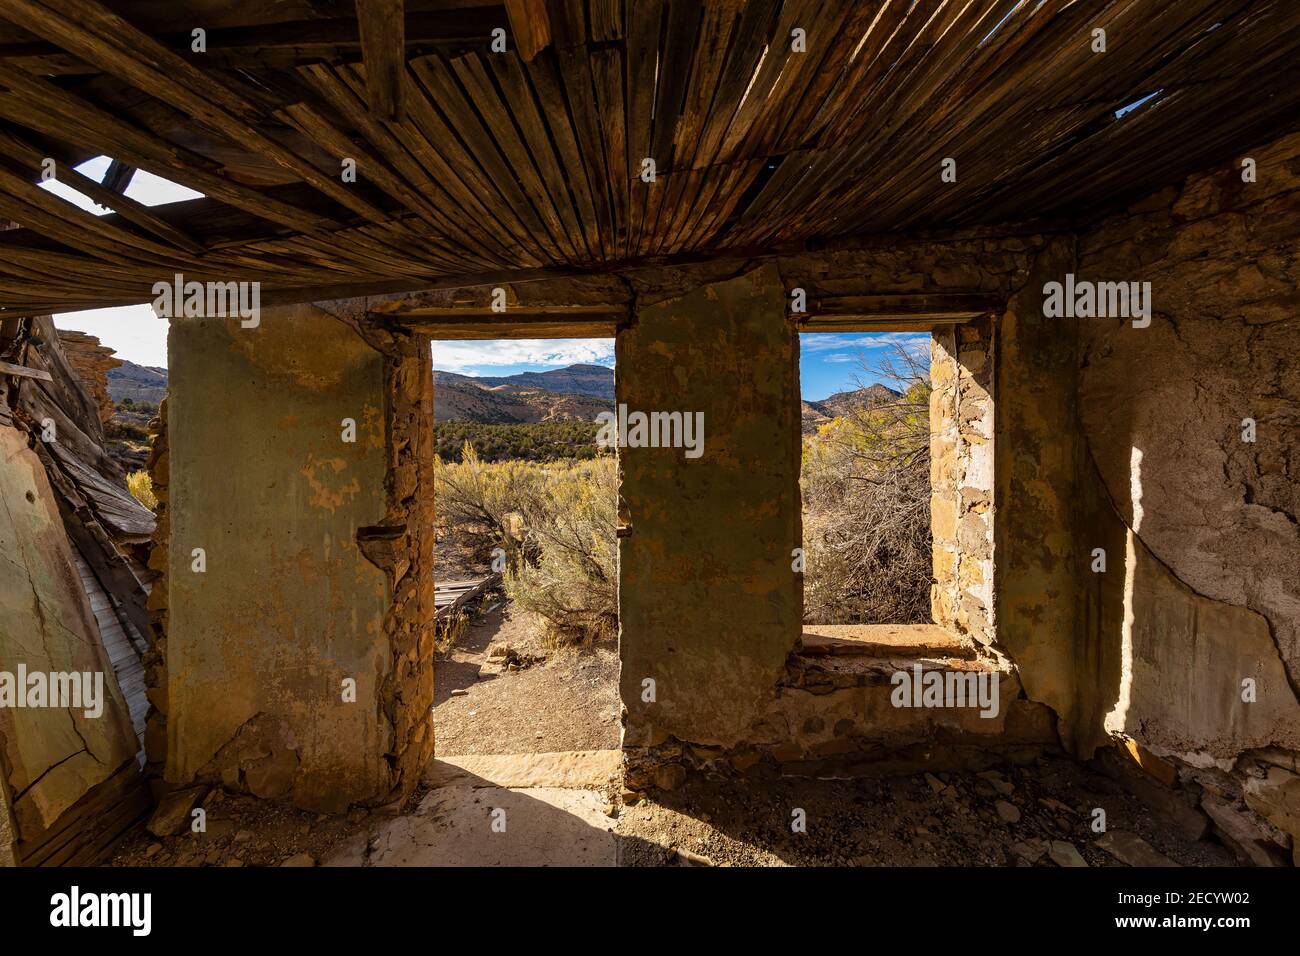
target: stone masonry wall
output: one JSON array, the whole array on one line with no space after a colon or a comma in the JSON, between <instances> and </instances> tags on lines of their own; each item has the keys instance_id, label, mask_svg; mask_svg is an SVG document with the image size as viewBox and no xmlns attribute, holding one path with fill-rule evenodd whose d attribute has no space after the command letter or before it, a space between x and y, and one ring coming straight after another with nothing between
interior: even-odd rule
<instances>
[{"instance_id":1,"label":"stone masonry wall","mask_svg":"<svg viewBox=\"0 0 1300 956\"><path fill-rule=\"evenodd\" d=\"M1253 821L1273 838L1241 847L1255 861L1289 851L1300 859L1300 513L1300 367L1295 359L1300 319L1300 134L1260 146L1145 200L1080 237L1076 273L1084 281L1150 281L1154 308L1149 327L1116 318L1080 319L1079 408L1098 504L1090 535L1108 551L1109 568L1096 582L1090 656L1111 663L1097 683L1106 691L1097 715L1109 735L1130 738L1173 763L1184 783L1201 795L1202 806L1225 833ZM1243 180L1240 160L1249 155L1255 162L1255 181Z\"/></svg>"},{"instance_id":2,"label":"stone masonry wall","mask_svg":"<svg viewBox=\"0 0 1300 956\"><path fill-rule=\"evenodd\" d=\"M993 393L994 345L993 320L986 319L934 332L931 344L931 526L934 548L932 613L935 623L989 646L995 644L994 591L994 438L995 402Z\"/></svg>"}]
</instances>

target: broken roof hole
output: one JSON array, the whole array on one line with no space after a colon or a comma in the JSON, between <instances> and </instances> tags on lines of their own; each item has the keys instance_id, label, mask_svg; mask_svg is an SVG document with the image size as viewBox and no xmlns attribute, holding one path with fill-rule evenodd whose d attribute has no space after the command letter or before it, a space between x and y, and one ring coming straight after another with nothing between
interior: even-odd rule
<instances>
[{"instance_id":1,"label":"broken roof hole","mask_svg":"<svg viewBox=\"0 0 1300 956\"><path fill-rule=\"evenodd\" d=\"M1120 119L1136 110L1158 97L1164 93L1164 89L1162 88L1153 92L1131 102L1126 105L1121 107L1114 112L1114 119Z\"/></svg>"}]
</instances>

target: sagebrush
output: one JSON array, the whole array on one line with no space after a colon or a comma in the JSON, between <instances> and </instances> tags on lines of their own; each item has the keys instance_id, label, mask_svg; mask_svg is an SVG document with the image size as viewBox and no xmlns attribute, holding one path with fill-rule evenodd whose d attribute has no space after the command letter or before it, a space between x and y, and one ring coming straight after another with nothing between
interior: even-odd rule
<instances>
[{"instance_id":1,"label":"sagebrush","mask_svg":"<svg viewBox=\"0 0 1300 956\"><path fill-rule=\"evenodd\" d=\"M156 510L158 502L154 492L150 473L142 470L130 473L127 477L127 488L140 504L152 511Z\"/></svg>"},{"instance_id":2,"label":"sagebrush","mask_svg":"<svg viewBox=\"0 0 1300 956\"><path fill-rule=\"evenodd\" d=\"M926 369L906 360L901 371L890 365L880 377L893 378L902 393L896 400L852 409L805 439L801 476L805 553L804 620L816 624L926 623L931 620L932 545L929 510L930 476L929 377Z\"/></svg>"},{"instance_id":3,"label":"sagebrush","mask_svg":"<svg viewBox=\"0 0 1300 956\"><path fill-rule=\"evenodd\" d=\"M494 548L502 548L506 555L505 593L522 609L537 614L545 623L550 637L559 643L612 637L617 631L617 462L611 454L581 463L547 464L519 461L483 462L467 442L460 462L437 462L435 493L443 529L469 545L480 560L490 561Z\"/></svg>"}]
</instances>

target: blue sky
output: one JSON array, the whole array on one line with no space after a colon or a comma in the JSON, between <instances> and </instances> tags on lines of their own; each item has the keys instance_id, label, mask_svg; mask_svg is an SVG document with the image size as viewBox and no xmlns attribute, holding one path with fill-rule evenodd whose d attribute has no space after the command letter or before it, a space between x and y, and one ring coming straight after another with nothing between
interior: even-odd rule
<instances>
[{"instance_id":1,"label":"blue sky","mask_svg":"<svg viewBox=\"0 0 1300 956\"><path fill-rule=\"evenodd\" d=\"M880 374L878 368L887 361L903 373L906 365L899 350L903 350L923 369L928 369L930 335L926 333L837 333L816 332L800 334L800 379L802 399L810 401L820 401L837 392L848 391L880 381L897 389L897 383Z\"/></svg>"},{"instance_id":2,"label":"blue sky","mask_svg":"<svg viewBox=\"0 0 1300 956\"><path fill-rule=\"evenodd\" d=\"M574 364L614 366L614 341L611 337L585 339L446 341L433 343L433 366L437 369L473 376L503 376L529 371L542 371Z\"/></svg>"}]
</instances>

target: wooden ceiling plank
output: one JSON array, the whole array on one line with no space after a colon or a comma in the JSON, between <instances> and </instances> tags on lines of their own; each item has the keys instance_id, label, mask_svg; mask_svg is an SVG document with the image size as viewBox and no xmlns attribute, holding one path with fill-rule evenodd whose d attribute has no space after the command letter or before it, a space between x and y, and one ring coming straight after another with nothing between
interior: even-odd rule
<instances>
[{"instance_id":1,"label":"wooden ceiling plank","mask_svg":"<svg viewBox=\"0 0 1300 956\"><path fill-rule=\"evenodd\" d=\"M649 191L662 188L658 182L644 182L641 177L643 160L650 158L650 140L652 127L659 37L663 14L663 0L643 0L629 8L624 58L625 79L624 138L627 164L625 175L630 185L628 212L628 255L637 255L641 249Z\"/></svg>"},{"instance_id":2,"label":"wooden ceiling plank","mask_svg":"<svg viewBox=\"0 0 1300 956\"><path fill-rule=\"evenodd\" d=\"M194 166L193 162L204 162L199 156L192 160L175 147L142 131L46 81L0 65L0 83L25 96L0 96L0 115L36 131L61 139L69 138L68 123L56 114L72 119L80 128L75 135L79 144L124 161L273 222L306 231L325 231L340 227L338 221L310 213L281 202L265 194Z\"/></svg>"},{"instance_id":3,"label":"wooden ceiling plank","mask_svg":"<svg viewBox=\"0 0 1300 956\"><path fill-rule=\"evenodd\" d=\"M139 203L98 183L64 163L56 160L56 175L58 180L103 206L112 209L124 218L193 255L203 254L204 247L181 230L155 216ZM28 165L34 170L39 169L46 157L43 151L4 130L0 130L0 153Z\"/></svg>"},{"instance_id":4,"label":"wooden ceiling plank","mask_svg":"<svg viewBox=\"0 0 1300 956\"><path fill-rule=\"evenodd\" d=\"M481 57L474 53L451 60L451 66L463 88L470 98L487 131L546 229L548 237L561 258L576 260L578 252L559 214L555 200L537 168L537 160L516 129L517 119L508 101L503 101L489 77ZM496 57L511 57L507 52Z\"/></svg>"},{"instance_id":5,"label":"wooden ceiling plank","mask_svg":"<svg viewBox=\"0 0 1300 956\"><path fill-rule=\"evenodd\" d=\"M629 239L629 210L631 202L632 179L627 176L628 166L622 52L612 47L598 47L591 52L590 61L602 137L605 176L609 184L612 206L611 211L614 227L611 242L619 258L630 256Z\"/></svg>"},{"instance_id":6,"label":"wooden ceiling plank","mask_svg":"<svg viewBox=\"0 0 1300 956\"><path fill-rule=\"evenodd\" d=\"M493 185L428 99L422 87L413 84L408 101L407 132L405 140L412 153L426 165L430 173L453 198L452 205L465 216L472 218L493 237L500 254L528 267L539 266L545 260L541 247L531 241L527 231L510 205Z\"/></svg>"},{"instance_id":7,"label":"wooden ceiling plank","mask_svg":"<svg viewBox=\"0 0 1300 956\"><path fill-rule=\"evenodd\" d=\"M364 79L345 67L342 77L327 65L303 68L301 75L311 78L314 88L341 117L362 134L381 154L376 158L307 104L290 107L286 112L319 133L319 141L334 151L337 158L356 158L359 178L371 181L448 236L456 235L458 227L446 211L456 205L441 183L431 177L427 167L413 159L399 138L400 126L378 122L368 111L358 94L358 88L364 88ZM476 221L458 224L466 235L454 243L473 255L492 256L490 249L496 240ZM413 93L407 97L408 104L419 96Z\"/></svg>"},{"instance_id":8,"label":"wooden ceiling plank","mask_svg":"<svg viewBox=\"0 0 1300 956\"><path fill-rule=\"evenodd\" d=\"M579 148L579 169L584 170L592 194L602 261L616 260L619 254L613 240L617 230L601 130L601 119L594 93L588 51L584 45L556 50L556 55L570 118Z\"/></svg>"},{"instance_id":9,"label":"wooden ceiling plank","mask_svg":"<svg viewBox=\"0 0 1300 956\"><path fill-rule=\"evenodd\" d=\"M500 56L490 58L498 86L507 99L509 110L519 127L534 165L545 180L546 190L561 220L564 233L574 253L574 262L595 261L596 257L588 247L586 234L582 228L562 162L557 154L547 124L548 118L539 111L524 65L517 57ZM567 124L567 117L558 120Z\"/></svg>"},{"instance_id":10,"label":"wooden ceiling plank","mask_svg":"<svg viewBox=\"0 0 1300 956\"><path fill-rule=\"evenodd\" d=\"M545 258L553 262L562 259L546 228L520 187L516 174L500 154L489 132L484 128L482 119L466 99L449 64L437 57L428 57L412 61L412 67L430 101L446 116L452 119L455 132L470 152L470 157L484 173L486 179L510 207Z\"/></svg>"},{"instance_id":11,"label":"wooden ceiling plank","mask_svg":"<svg viewBox=\"0 0 1300 956\"><path fill-rule=\"evenodd\" d=\"M560 163L563 174L576 204L579 223L583 230L587 252L591 261L604 258L600 226L594 195L594 186L588 175L578 142L577 134L571 119L562 81L552 56L545 56L525 65L527 73L547 123Z\"/></svg>"}]
</instances>

